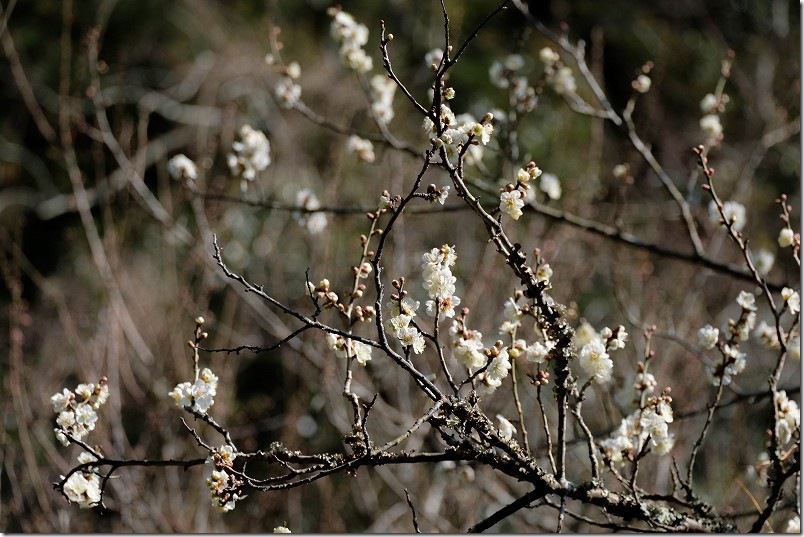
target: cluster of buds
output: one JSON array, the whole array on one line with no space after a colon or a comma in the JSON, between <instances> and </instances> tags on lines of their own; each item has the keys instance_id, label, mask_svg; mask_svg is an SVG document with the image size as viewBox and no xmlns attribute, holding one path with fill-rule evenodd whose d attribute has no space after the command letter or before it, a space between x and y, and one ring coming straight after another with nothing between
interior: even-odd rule
<instances>
[{"instance_id":1,"label":"cluster of buds","mask_svg":"<svg viewBox=\"0 0 804 537\"><path fill-rule=\"evenodd\" d=\"M337 308L339 304L339 297L335 292L331 290L329 279L323 278L317 286L308 281L307 283L308 291L314 299L323 301L323 307L328 308Z\"/></svg>"}]
</instances>

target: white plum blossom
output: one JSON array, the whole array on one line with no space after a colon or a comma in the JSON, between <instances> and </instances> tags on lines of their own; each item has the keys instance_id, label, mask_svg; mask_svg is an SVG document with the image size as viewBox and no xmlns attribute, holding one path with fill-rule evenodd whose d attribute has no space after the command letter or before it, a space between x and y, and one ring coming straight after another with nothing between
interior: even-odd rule
<instances>
[{"instance_id":1,"label":"white plum blossom","mask_svg":"<svg viewBox=\"0 0 804 537\"><path fill-rule=\"evenodd\" d=\"M606 383L611 379L611 375L613 368L613 363L608 354L604 345L598 341L594 341L585 345L579 352L579 361L580 365L587 374L593 377L600 384Z\"/></svg>"},{"instance_id":2,"label":"white plum blossom","mask_svg":"<svg viewBox=\"0 0 804 537\"><path fill-rule=\"evenodd\" d=\"M768 324L767 322L763 320L759 324L754 331L754 335L768 348L779 348L779 343L778 336L776 332L776 328Z\"/></svg>"},{"instance_id":3,"label":"white plum blossom","mask_svg":"<svg viewBox=\"0 0 804 537\"><path fill-rule=\"evenodd\" d=\"M517 220L523 213L522 209L524 206L523 196L522 191L517 189L512 191L505 191L501 193L499 209L515 220Z\"/></svg>"},{"instance_id":4,"label":"white plum blossom","mask_svg":"<svg viewBox=\"0 0 804 537\"><path fill-rule=\"evenodd\" d=\"M745 291L741 291L737 297L736 302L745 310L752 311L756 310L755 302L755 298L753 294Z\"/></svg>"},{"instance_id":5,"label":"white plum blossom","mask_svg":"<svg viewBox=\"0 0 804 537\"><path fill-rule=\"evenodd\" d=\"M719 116L716 114L707 114L700 119L699 124L701 129L707 138L707 143L711 144L718 141L722 136L723 128L721 124Z\"/></svg>"},{"instance_id":6,"label":"white plum blossom","mask_svg":"<svg viewBox=\"0 0 804 537\"><path fill-rule=\"evenodd\" d=\"M108 400L109 391L105 376L97 384L89 383L83 383L77 386L75 390L71 391L65 388L61 393L54 394L50 399L53 409L57 414L56 423L58 427L54 431L58 441L65 446L69 445L71 441L68 436L75 440L80 440L94 429L98 419L97 410Z\"/></svg>"},{"instance_id":7,"label":"white plum blossom","mask_svg":"<svg viewBox=\"0 0 804 537\"><path fill-rule=\"evenodd\" d=\"M800 298L799 293L792 289L787 287L784 287L781 292L781 295L791 314L795 315L795 314L800 312Z\"/></svg>"},{"instance_id":8,"label":"white plum blossom","mask_svg":"<svg viewBox=\"0 0 804 537\"><path fill-rule=\"evenodd\" d=\"M291 77L287 76L281 78L274 88L274 94L282 107L287 109L291 109L300 101L302 91L300 86L294 83Z\"/></svg>"},{"instance_id":9,"label":"white plum blossom","mask_svg":"<svg viewBox=\"0 0 804 537\"><path fill-rule=\"evenodd\" d=\"M759 249L756 253L753 262L758 273L762 276L767 276L773 266L775 261L775 257L773 253L765 249Z\"/></svg>"},{"instance_id":10,"label":"white plum blossom","mask_svg":"<svg viewBox=\"0 0 804 537\"><path fill-rule=\"evenodd\" d=\"M193 161L183 154L177 154L168 161L167 165L169 176L175 180L195 180L198 176L198 172L196 164Z\"/></svg>"},{"instance_id":11,"label":"white plum blossom","mask_svg":"<svg viewBox=\"0 0 804 537\"><path fill-rule=\"evenodd\" d=\"M307 212L294 212L293 217L299 224L312 234L318 234L326 228L328 220L325 213L318 211L322 206L313 191L307 188L303 188L296 192L296 206L305 210Z\"/></svg>"},{"instance_id":12,"label":"white plum blossom","mask_svg":"<svg viewBox=\"0 0 804 537\"><path fill-rule=\"evenodd\" d=\"M555 347L555 343L553 341L549 341L542 343L537 341L527 346L525 350L525 357L528 362L540 364L544 362L548 356L549 352Z\"/></svg>"},{"instance_id":13,"label":"white plum blossom","mask_svg":"<svg viewBox=\"0 0 804 537\"><path fill-rule=\"evenodd\" d=\"M393 98L397 87L396 83L386 76L380 75L374 75L370 81L371 90L372 111L377 122L383 125L387 124L394 118L394 111L392 105Z\"/></svg>"},{"instance_id":14,"label":"white plum blossom","mask_svg":"<svg viewBox=\"0 0 804 537\"><path fill-rule=\"evenodd\" d=\"M274 528L273 528L272 532L275 533L292 533L290 529L285 526L279 526Z\"/></svg>"},{"instance_id":15,"label":"white plum blossom","mask_svg":"<svg viewBox=\"0 0 804 537\"><path fill-rule=\"evenodd\" d=\"M668 424L673 421L672 411L669 399L661 398L652 398L647 407L637 410L622 420L615 434L611 438L601 441L600 445L606 457L614 463L622 465L628 461L627 455L632 457L641 451L646 442L650 438L651 451L659 455L667 454L673 448L675 437L669 431Z\"/></svg>"},{"instance_id":16,"label":"white plum blossom","mask_svg":"<svg viewBox=\"0 0 804 537\"><path fill-rule=\"evenodd\" d=\"M484 366L487 362L482 341L482 334L478 331L469 329L461 322L454 320L449 330L455 359L470 369L476 369Z\"/></svg>"},{"instance_id":17,"label":"white plum blossom","mask_svg":"<svg viewBox=\"0 0 804 537\"><path fill-rule=\"evenodd\" d=\"M336 334L328 333L327 340L330 350L334 351L337 357L342 358L354 358L360 365L365 366L367 362L372 359L372 346L352 339L348 339Z\"/></svg>"},{"instance_id":18,"label":"white plum blossom","mask_svg":"<svg viewBox=\"0 0 804 537\"><path fill-rule=\"evenodd\" d=\"M698 330L698 336L699 344L706 349L712 349L717 344L719 335L719 330L709 324L706 325Z\"/></svg>"},{"instance_id":19,"label":"white plum blossom","mask_svg":"<svg viewBox=\"0 0 804 537\"><path fill-rule=\"evenodd\" d=\"M744 206L737 202L727 201L723 203L723 211L726 221L731 222L734 230L741 231L746 223L746 210ZM710 219L713 223L722 224L723 220L714 200L709 203L708 210Z\"/></svg>"},{"instance_id":20,"label":"white plum blossom","mask_svg":"<svg viewBox=\"0 0 804 537\"><path fill-rule=\"evenodd\" d=\"M571 68L567 66L563 66L555 70L551 70L548 74L547 82L559 95L576 93L577 89L577 85Z\"/></svg>"},{"instance_id":21,"label":"white plum blossom","mask_svg":"<svg viewBox=\"0 0 804 537\"><path fill-rule=\"evenodd\" d=\"M714 94L708 93L700 102L700 108L703 113L708 114L716 110L718 106L719 102L718 98Z\"/></svg>"},{"instance_id":22,"label":"white plum blossom","mask_svg":"<svg viewBox=\"0 0 804 537\"><path fill-rule=\"evenodd\" d=\"M364 73L370 71L373 66L372 58L366 54L362 47L368 43L369 31L366 26L356 21L352 15L337 8L331 8L328 12L333 18L331 26L331 36L340 43L340 56L344 65L350 69Z\"/></svg>"},{"instance_id":23,"label":"white plum blossom","mask_svg":"<svg viewBox=\"0 0 804 537\"><path fill-rule=\"evenodd\" d=\"M719 385L722 377L722 384L725 386L730 384L734 376L740 373L744 370L746 363L746 354L742 352L735 346L727 344L723 346L724 361L719 366L714 369L708 369L713 385Z\"/></svg>"},{"instance_id":24,"label":"white plum blossom","mask_svg":"<svg viewBox=\"0 0 804 537\"><path fill-rule=\"evenodd\" d=\"M375 155L372 142L369 140L363 139L356 135L353 135L349 137L347 144L349 151L353 152L362 160L370 163L375 160Z\"/></svg>"},{"instance_id":25,"label":"white plum blossom","mask_svg":"<svg viewBox=\"0 0 804 537\"><path fill-rule=\"evenodd\" d=\"M783 248L791 246L794 242L794 233L791 228L785 227L780 232L777 239L779 246Z\"/></svg>"},{"instance_id":26,"label":"white plum blossom","mask_svg":"<svg viewBox=\"0 0 804 537\"><path fill-rule=\"evenodd\" d=\"M549 47L543 47L539 52L539 57L542 62L548 66L552 66L553 65L560 60L560 56L558 52L553 49Z\"/></svg>"},{"instance_id":27,"label":"white plum blossom","mask_svg":"<svg viewBox=\"0 0 804 537\"><path fill-rule=\"evenodd\" d=\"M562 192L560 183L558 178L556 175L549 173L540 174L541 176L539 188L551 199L556 200L560 199Z\"/></svg>"},{"instance_id":28,"label":"white plum blossom","mask_svg":"<svg viewBox=\"0 0 804 537\"><path fill-rule=\"evenodd\" d=\"M598 342L602 345L605 343L595 329L589 322L584 320L575 331L575 335L573 339L573 343L576 349L580 349L589 344L594 342Z\"/></svg>"},{"instance_id":29,"label":"white plum blossom","mask_svg":"<svg viewBox=\"0 0 804 537\"><path fill-rule=\"evenodd\" d=\"M256 178L258 173L266 169L271 162L270 149L270 143L264 133L244 124L239 131L240 140L232 143L232 153L227 154L227 163L231 173L235 176L241 178L241 192L245 193L248 182L253 182Z\"/></svg>"},{"instance_id":30,"label":"white plum blossom","mask_svg":"<svg viewBox=\"0 0 804 537\"><path fill-rule=\"evenodd\" d=\"M499 425L498 427L500 436L505 440L510 440L517 431L516 427L508 420L503 416L501 414L497 414L496 417L498 421Z\"/></svg>"},{"instance_id":31,"label":"white plum blossom","mask_svg":"<svg viewBox=\"0 0 804 537\"><path fill-rule=\"evenodd\" d=\"M793 438L799 434L800 424L800 413L798 405L794 400L788 399L785 391L779 391L774 394L775 416L775 431L779 446L783 446L790 442Z\"/></svg>"},{"instance_id":32,"label":"white plum blossom","mask_svg":"<svg viewBox=\"0 0 804 537\"><path fill-rule=\"evenodd\" d=\"M177 385L168 395L172 398L180 408L190 407L193 412L197 412L205 415L214 402L214 397L216 394L218 378L210 369L205 368L199 373L199 378L192 383L188 382L183 382Z\"/></svg>"},{"instance_id":33,"label":"white plum blossom","mask_svg":"<svg viewBox=\"0 0 804 537\"><path fill-rule=\"evenodd\" d=\"M100 479L95 473L77 471L72 474L64 484L63 490L69 501L78 503L81 508L89 508L99 504L101 498Z\"/></svg>"},{"instance_id":34,"label":"white plum blossom","mask_svg":"<svg viewBox=\"0 0 804 537\"><path fill-rule=\"evenodd\" d=\"M444 244L441 248L434 248L429 252L422 255L422 267L423 287L428 293L429 299L426 303L426 308L429 315L438 317L439 321L455 316L455 308L461 303L461 299L455 295L455 284L457 280L453 275L450 268L454 264L457 257L453 247Z\"/></svg>"},{"instance_id":35,"label":"white plum blossom","mask_svg":"<svg viewBox=\"0 0 804 537\"><path fill-rule=\"evenodd\" d=\"M443 58L444 51L440 48L436 48L429 51L425 54L425 62L428 67L435 66L437 69Z\"/></svg>"}]
</instances>

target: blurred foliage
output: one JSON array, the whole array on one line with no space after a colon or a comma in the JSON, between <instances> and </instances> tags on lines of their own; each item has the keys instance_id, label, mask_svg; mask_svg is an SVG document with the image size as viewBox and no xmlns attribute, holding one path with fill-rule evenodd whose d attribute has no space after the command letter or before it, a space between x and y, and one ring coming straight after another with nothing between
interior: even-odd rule
<instances>
[{"instance_id":1,"label":"blurred foliage","mask_svg":"<svg viewBox=\"0 0 804 537\"><path fill-rule=\"evenodd\" d=\"M414 159L377 145L378 162L361 165L345 150L345 138L277 106L271 92L278 77L264 63L273 26L281 27L282 60L302 64L303 101L336 124L369 130L366 101L353 75L340 67L324 0L131 2L26 0L3 5L7 28L28 83L22 83L6 39L0 86L0 242L3 246L3 347L11 350L0 364L5 390L1 527L3 531L265 532L284 522L296 532L411 531L402 485L413 488L427 530L460 531L525 490L517 483L501 485L479 468L473 485L435 469L380 468L372 475L336 476L287 493L253 494L231 514L219 515L210 507L200 470L129 469L112 482L106 498L112 511L104 516L69 505L50 486L78 454L56 444L48 397L63 388L109 376L114 396L91 439L116 457L199 457L166 392L190 375L191 361L185 344L198 314L209 318L210 348L271 344L286 335L294 325L224 281L211 258L210 232L217 233L229 265L282 300L304 309L304 272L315 282L328 276L339 289L349 286L349 267L360 259L358 236L369 228L363 216L331 215L324 235L309 235L291 214L220 199L239 196L239 182L228 177L225 157L241 123L267 132L274 162L259 181L265 198L293 205L298 189L310 187L325 206L374 208L382 190L405 192L420 166ZM773 199L785 192L799 206L800 153L798 132L764 149L761 139L800 117L800 8L787 0L657 0L653 2L530 0L531 9L550 29L586 41L588 61L617 111L631 96L631 83L645 62L653 62L651 91L637 101L636 128L694 208L709 254L725 262L739 262L738 252L709 220L692 147L701 141L699 100L714 90L729 49L735 52L723 121L726 142L711 155L721 196L746 204L752 245L774 250L780 222ZM693 340L698 326L725 322L735 312L734 297L745 284L693 266L618 245L593 234L534 216L511 225L529 249L538 246L555 270L555 297L598 328L631 322L655 323L663 333L655 373L662 386L671 385L680 415L703 409L710 390L701 360L676 340ZM663 187L631 147L623 130L571 112L559 96L545 89L535 110L519 124L520 163L488 153L487 172L473 171L477 180L512 180L510 173L530 159L561 178L564 197L554 206L610 224L677 251L689 251L689 242ZM349 429L340 365L326 355L323 337L313 336L270 353L208 353L203 358L222 379L215 410L245 449L258 449L275 440L305 451L344 449L339 435ZM386 277L415 276L422 250L447 242L457 246L459 294L472 310L472 324L493 338L502 303L515 289L481 227L464 211L431 216L410 215L395 228L386 258ZM425 101L431 79L423 55L444 42L440 2L429 0L353 0L341 5L370 28L369 52L379 73L379 20L396 36L390 48L395 68L416 98ZM488 22L449 78L457 93L452 109L476 115L507 106L507 95L489 82L490 62L512 53L523 54L530 77L541 75L538 51L549 43L510 9ZM769 413L766 406L750 408L750 417L724 413L701 455L697 480L708 500L737 514L753 509L749 498L733 481L761 452ZM173 225L159 224L127 183L115 187L119 164L102 141L91 99L87 35L100 27L100 80L112 131L151 191L169 212ZM43 120L60 136L59 112L71 107L69 124L84 185L93 197L92 215L114 279L103 279L77 209L61 141L48 139L32 115L31 97L41 106ZM390 416L380 432L404 430L423 402L377 359L367 366L361 396L382 393L378 410ZM478 0L447 0L452 41L457 46L480 24L495 3ZM202 190L220 197L201 200L167 177L166 159L182 151L200 163ZM420 120L397 91L392 131L420 151L427 146ZM589 403L607 409L594 424L600 434L617 425L626 396L598 390ZM637 328L630 326L634 348L615 365L627 388L645 344ZM736 389L743 393L764 390L767 364L751 363ZM495 527L501 532L544 531L538 510ZM793 261L780 254L769 279L794 285L799 273ZM678 445L688 445L701 426L700 414L679 426ZM622 161L630 163L635 184L616 182L610 170ZM425 450L437 438L414 436L405 448ZM489 400L489 414L511 412L510 401ZM800 368L797 361L783 379L797 390ZM174 223L192 231L192 241L176 238ZM446 181L430 172L424 184Z\"/></svg>"}]
</instances>

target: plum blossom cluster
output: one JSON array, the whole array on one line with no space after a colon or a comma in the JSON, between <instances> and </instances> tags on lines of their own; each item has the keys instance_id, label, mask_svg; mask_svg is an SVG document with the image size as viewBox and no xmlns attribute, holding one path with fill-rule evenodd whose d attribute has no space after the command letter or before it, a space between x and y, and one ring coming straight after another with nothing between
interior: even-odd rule
<instances>
[{"instance_id":1,"label":"plum blossom cluster","mask_svg":"<svg viewBox=\"0 0 804 537\"><path fill-rule=\"evenodd\" d=\"M578 351L579 364L586 374L600 384L604 384L610 381L613 368L613 363L608 352L624 348L628 336L622 324L613 330L605 326L599 333L585 320L576 331L574 344Z\"/></svg>"},{"instance_id":2,"label":"plum blossom cluster","mask_svg":"<svg viewBox=\"0 0 804 537\"><path fill-rule=\"evenodd\" d=\"M478 393L485 394L493 393L502 384L502 380L507 377L512 367L508 348L504 346L503 341L497 341L493 346L486 350L487 356L491 359L485 371L478 375L478 379L479 383L477 387Z\"/></svg>"},{"instance_id":3,"label":"plum blossom cluster","mask_svg":"<svg viewBox=\"0 0 804 537\"><path fill-rule=\"evenodd\" d=\"M331 351L334 351L335 355L340 358L354 358L360 365L365 366L367 362L371 360L372 356L372 350L371 346L362 342L336 334L327 333L327 343Z\"/></svg>"},{"instance_id":4,"label":"plum blossom cluster","mask_svg":"<svg viewBox=\"0 0 804 537\"><path fill-rule=\"evenodd\" d=\"M312 234L317 234L323 231L326 227L328 222L326 214L319 211L321 204L313 191L307 188L297 190L295 203L297 207L304 210L304 212L298 211L293 213L293 217L299 225L303 227Z\"/></svg>"},{"instance_id":5,"label":"plum blossom cluster","mask_svg":"<svg viewBox=\"0 0 804 537\"><path fill-rule=\"evenodd\" d=\"M775 433L778 441L779 447L783 447L793 439L800 436L800 411L796 402L788 398L785 391L779 391L774 394L775 416Z\"/></svg>"},{"instance_id":6,"label":"plum blossom cluster","mask_svg":"<svg viewBox=\"0 0 804 537\"><path fill-rule=\"evenodd\" d=\"M371 70L373 66L372 58L368 56L362 47L368 43L369 31L366 26L356 21L352 15L338 8L329 8L328 13L333 19L331 26L331 35L340 45L339 53L343 64L348 68L358 72L365 73Z\"/></svg>"},{"instance_id":7,"label":"plum blossom cluster","mask_svg":"<svg viewBox=\"0 0 804 537\"><path fill-rule=\"evenodd\" d=\"M720 348L722 360L714 366L707 369L713 385L717 385L721 383L725 386L730 384L733 377L740 373L745 369L746 361L746 354L740 351L738 344L723 344Z\"/></svg>"},{"instance_id":8,"label":"plum blossom cluster","mask_svg":"<svg viewBox=\"0 0 804 537\"><path fill-rule=\"evenodd\" d=\"M179 384L168 394L176 403L179 408L189 408L194 412L205 415L214 402L214 397L216 393L218 381L218 377L207 367L200 371L199 376L193 383L187 382L183 382Z\"/></svg>"},{"instance_id":9,"label":"plum blossom cluster","mask_svg":"<svg viewBox=\"0 0 804 537\"><path fill-rule=\"evenodd\" d=\"M106 377L102 377L97 384L89 383L79 384L73 392L65 388L62 392L54 394L50 399L54 412L58 414L56 421L58 427L54 429L56 437L62 445L67 446L74 440L80 440L93 430L98 419L97 410L108 400L109 392Z\"/></svg>"},{"instance_id":10,"label":"plum blossom cluster","mask_svg":"<svg viewBox=\"0 0 804 537\"><path fill-rule=\"evenodd\" d=\"M371 109L374 117L378 124L382 125L386 125L394 118L393 99L397 86L395 82L386 76L378 75L373 76L370 81L371 93L370 92L371 104Z\"/></svg>"},{"instance_id":11,"label":"plum blossom cluster","mask_svg":"<svg viewBox=\"0 0 804 537\"><path fill-rule=\"evenodd\" d=\"M439 134L439 126L429 118L424 118L423 129L430 137L430 142L435 149L443 149L447 161L453 165L457 165L461 158L466 155L468 164L478 164L482 157L482 148L477 146L475 140L479 141L484 146L488 144L494 129L492 122L494 114L488 113L478 123L470 114L462 114L456 117L447 104L442 104L439 116L442 130Z\"/></svg>"},{"instance_id":12,"label":"plum blossom cluster","mask_svg":"<svg viewBox=\"0 0 804 537\"><path fill-rule=\"evenodd\" d=\"M77 503L82 509L86 508L90 508L99 504L101 500L101 486L100 479L95 468L91 466L85 466L82 470L78 470L72 473L64 483L62 490L64 494L70 502ZM97 460L95 456L87 452L82 452L78 457L78 462L80 465L89 464ZM60 477L64 480L64 475Z\"/></svg>"},{"instance_id":13,"label":"plum blossom cluster","mask_svg":"<svg viewBox=\"0 0 804 537\"><path fill-rule=\"evenodd\" d=\"M489 77L492 84L502 89L509 88L515 108L520 112L529 112L535 109L537 104L536 90L529 85L527 77L518 73L524 67L525 62L522 56L518 54L511 54L501 61L496 59L491 65L489 69Z\"/></svg>"},{"instance_id":14,"label":"plum blossom cluster","mask_svg":"<svg viewBox=\"0 0 804 537\"><path fill-rule=\"evenodd\" d=\"M559 53L552 48L546 47L540 50L539 57L544 65L544 70L547 84L559 95L563 95L574 94L577 90L577 84L572 71L570 67L562 64Z\"/></svg>"},{"instance_id":15,"label":"plum blossom cluster","mask_svg":"<svg viewBox=\"0 0 804 537\"><path fill-rule=\"evenodd\" d=\"M454 358L468 369L475 369L483 367L486 363L486 357L484 353L484 347L482 339L482 332L471 329L466 326L464 316L458 316L453 322L449 330Z\"/></svg>"},{"instance_id":16,"label":"plum blossom cluster","mask_svg":"<svg viewBox=\"0 0 804 537\"><path fill-rule=\"evenodd\" d=\"M523 355L529 363L543 364L548 357L549 353L555 346L555 342L547 339L543 342L539 341L535 341L529 345L525 339L515 339L509 348L509 357L516 359ZM521 325L521 320L523 316L523 312L517 304L515 298L509 297L505 302L503 310L505 321L499 326L499 333L511 335L511 337L515 337L516 332ZM545 267L552 273L547 263L540 266Z\"/></svg>"},{"instance_id":17,"label":"plum blossom cluster","mask_svg":"<svg viewBox=\"0 0 804 537\"><path fill-rule=\"evenodd\" d=\"M419 307L420 303L406 296L402 298L404 291L400 291L400 295L395 295L395 299L387 303L389 311L388 325L395 338L400 341L404 348L410 348L417 354L421 354L424 350L426 342L424 337L420 330L411 323L412 319L416 316L416 312ZM402 283L394 281L395 287L400 288L405 279L401 279Z\"/></svg>"},{"instance_id":18,"label":"plum blossom cluster","mask_svg":"<svg viewBox=\"0 0 804 537\"><path fill-rule=\"evenodd\" d=\"M669 432L669 423L673 423L673 414L671 405L672 399L666 395L651 397L647 405L622 419L617 431L612 437L600 442L600 448L606 460L612 463L621 465L637 456L650 441L650 450L659 455L667 454L674 446L675 435Z\"/></svg>"},{"instance_id":19,"label":"plum blossom cluster","mask_svg":"<svg viewBox=\"0 0 804 537\"><path fill-rule=\"evenodd\" d=\"M704 116L699 120L699 125L706 138L706 146L716 146L723 140L723 128L721 123L719 114L725 110L725 106L729 100L728 95L724 94L716 95L709 93L700 101L700 108Z\"/></svg>"},{"instance_id":20,"label":"plum blossom cluster","mask_svg":"<svg viewBox=\"0 0 804 537\"><path fill-rule=\"evenodd\" d=\"M293 82L301 77L301 67L299 63L294 61L287 65L278 67L278 69L283 75L274 87L274 93L281 107L288 109L293 108L299 101L301 97L301 87ZM267 54L264 61L270 66L275 65L276 60L273 54Z\"/></svg>"},{"instance_id":21,"label":"plum blossom cluster","mask_svg":"<svg viewBox=\"0 0 804 537\"><path fill-rule=\"evenodd\" d=\"M440 321L455 316L455 308L461 303L461 299L455 295L455 284L457 280L453 275L450 267L454 265L457 259L454 247L445 244L422 255L422 269L423 287L428 293L430 299L426 303L426 312Z\"/></svg>"},{"instance_id":22,"label":"plum blossom cluster","mask_svg":"<svg viewBox=\"0 0 804 537\"><path fill-rule=\"evenodd\" d=\"M370 140L363 139L356 135L351 135L347 142L347 147L349 151L355 153L361 161L372 163L375 159L375 155L373 145Z\"/></svg>"},{"instance_id":23,"label":"plum blossom cluster","mask_svg":"<svg viewBox=\"0 0 804 537\"><path fill-rule=\"evenodd\" d=\"M730 333L739 340L744 341L748 340L751 331L756 326L757 314L756 315L755 297L750 293L742 290L735 301L740 305L742 311L740 317L736 320L729 320Z\"/></svg>"},{"instance_id":24,"label":"plum blossom cluster","mask_svg":"<svg viewBox=\"0 0 804 537\"><path fill-rule=\"evenodd\" d=\"M227 471L232 468L236 454L231 446L224 445L212 451L205 463L214 467L210 475L205 481L210 490L210 498L213 505L222 512L228 512L234 509L236 502L246 497L237 490L243 483L236 475Z\"/></svg>"},{"instance_id":25,"label":"plum blossom cluster","mask_svg":"<svg viewBox=\"0 0 804 537\"><path fill-rule=\"evenodd\" d=\"M532 161L518 170L515 183L509 183L501 190L499 209L516 221L523 214L522 210L525 204L535 200L535 194L531 187L531 182L540 178L539 189L549 198L555 200L560 199L562 192L558 177L553 174L545 173Z\"/></svg>"},{"instance_id":26,"label":"plum blossom cluster","mask_svg":"<svg viewBox=\"0 0 804 537\"><path fill-rule=\"evenodd\" d=\"M232 143L232 152L227 155L227 163L231 173L235 176L241 177L241 192L245 193L248 183L255 180L259 172L265 170L271 162L270 149L270 143L264 133L244 124L239 131L240 140Z\"/></svg>"}]
</instances>

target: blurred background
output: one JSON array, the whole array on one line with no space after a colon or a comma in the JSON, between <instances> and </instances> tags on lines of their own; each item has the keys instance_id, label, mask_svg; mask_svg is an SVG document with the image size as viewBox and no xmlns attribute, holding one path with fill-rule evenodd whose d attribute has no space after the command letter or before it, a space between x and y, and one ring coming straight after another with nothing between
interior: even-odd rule
<instances>
[{"instance_id":1,"label":"blurred background","mask_svg":"<svg viewBox=\"0 0 804 537\"><path fill-rule=\"evenodd\" d=\"M347 138L277 104L273 88L281 76L263 60L281 42L281 61L301 64L302 101L336 125L376 133L359 79L340 65L325 1L3 1L0 76L0 252L2 316L3 440L0 527L4 532L266 532L283 523L295 532L412 532L404 488L410 491L423 531L462 531L528 490L479 466L470 470L428 466L362 469L353 477L336 475L300 489L251 495L226 515L211 507L202 469L129 468L118 471L106 491L107 514L70 506L51 484L74 465L80 448L57 444L50 395L107 376L112 394L88 440L112 458L192 458L205 456L180 423L181 411L166 394L178 383L192 378L191 339L195 316L205 316L210 348L271 345L300 326L224 277L212 258L212 233L216 234L230 268L261 285L277 299L309 313L303 278L328 278L339 293L352 287L351 266L360 261L360 235L370 228L363 212L376 208L381 193L406 194L422 165L416 157L376 143L374 163L363 163L347 149ZM717 88L723 59L735 52L722 120L725 140L709 156L720 196L746 205L749 245L775 255L767 280L798 288L798 266L775 242L782 225L774 199L785 192L796 209L793 224L798 230L800 198L800 8L790 1L684 0L641 2L530 1L532 11L549 29L586 42L588 64L618 113L626 104L641 66L653 62L651 91L639 97L634 114L637 131L690 204L707 254L723 263L741 263L740 251L710 219L692 146L702 143L700 100ZM642 328L654 324L652 373L674 398L675 459L685 462L714 391L705 370L715 357L697 349L697 329L708 323L722 328L741 311L734 297L753 286L729 275L629 246L531 212L506 227L527 253L538 247L553 269L553 296L567 306L575 327L585 319L597 329L624 324L630 345L615 355L615 382L593 390L583 407L593 433L606 435L632 410L633 378L647 348ZM486 149L483 166L468 168L469 178L496 190L530 160L560 180L563 197L547 205L621 229L670 251L692 252L678 208L621 128L571 111L561 97L545 87L535 109L517 123L519 157L513 161L496 138ZM201 361L221 378L212 414L243 450L265 449L273 440L307 453L345 450L340 436L351 429L350 407L343 397L343 364L328 351L322 334L307 333L274 352L202 353ZM504 302L518 288L479 222L465 209L406 215L396 224L385 255L385 279L407 277L414 297L424 300L419 274L422 252L445 243L456 246L458 294L471 311L468 324L484 333L487 346L496 339ZM739 521L765 498L754 466L763 451L772 411L768 397L743 398L764 391L776 355L753 337L741 347L749 355L746 371L727 388L725 399L741 401L720 411L695 468L699 495ZM509 107L509 94L488 79L491 63L515 52L524 58L523 72L535 85L543 71L537 52L550 43L511 8L490 20L451 73L452 111L476 116ZM396 36L390 48L395 71L422 103L433 78L423 55L444 43L440 2L347 0L341 6L370 29L368 52L380 74L379 20ZM363 398L379 392L371 433L384 442L396 436L427 408L427 400L378 353L366 368L356 372L354 390ZM264 131L270 141L272 162L247 192L247 200L275 202L273 207L240 201L240 180L230 177L225 158L243 123ZM446 1L453 43L461 43L497 4L478 0ZM420 153L428 147L421 118L398 91L389 130ZM288 209L306 187L331 211L324 231L311 234ZM520 512L492 531L537 532L554 529L555 510L547 506ZM199 164L196 192L169 178L167 160L182 152ZM534 391L525 378L521 390L534 453L545 453ZM669 457L647 461L642 477L659 491L670 491ZM441 440L426 426L399 447L408 450L439 450ZM516 416L510 394L498 393L482 401L488 415ZM800 364L789 359L779 385L799 401ZM581 442L569 451L577 479L585 477L585 447ZM431 169L423 183L447 184L447 175ZM627 162L631 179L616 178L611 169ZM423 371L438 372L437 357L426 354ZM790 515L790 503L771 522L779 528ZM576 71L579 96L595 101ZM198 422L198 430L216 446L220 439ZM566 530L588 531L583 522L567 520ZM98 43L97 66L90 61L93 40ZM445 208L461 207L452 195Z\"/></svg>"}]
</instances>

